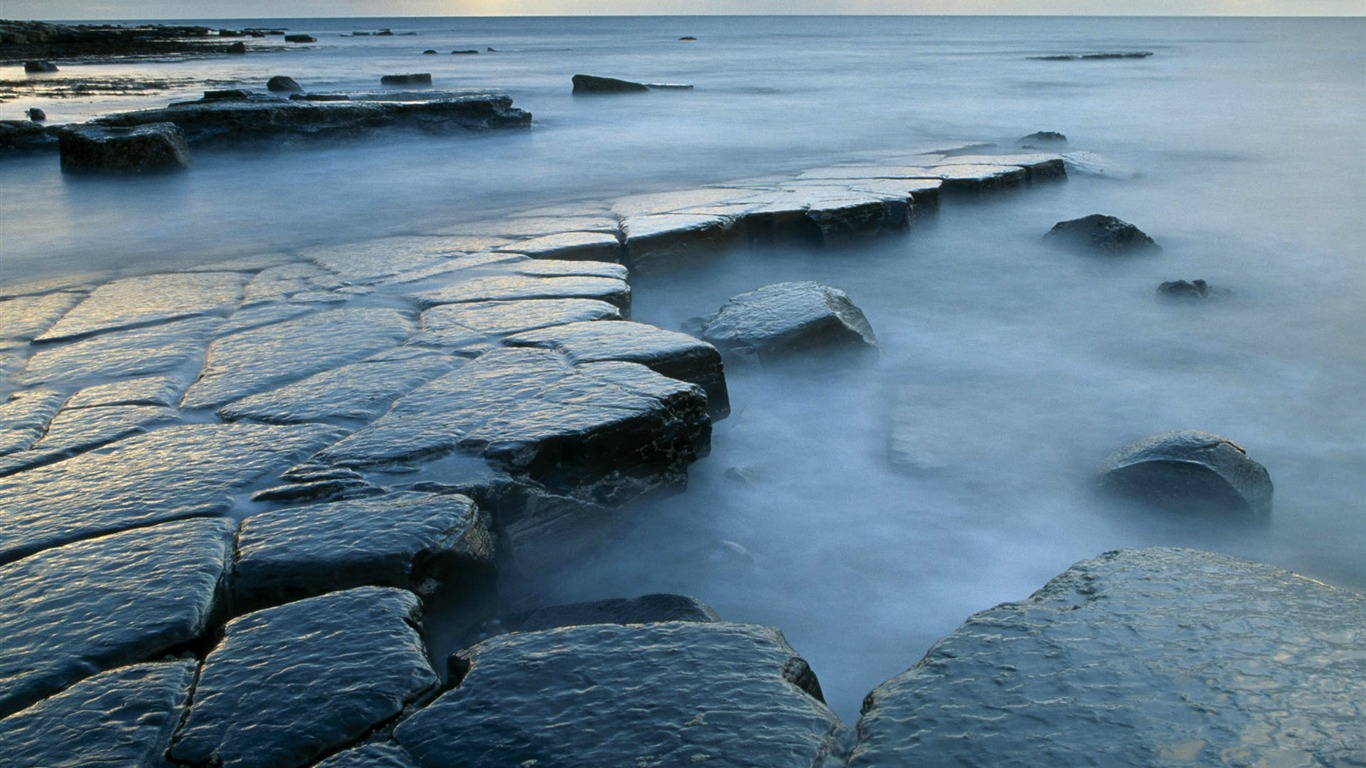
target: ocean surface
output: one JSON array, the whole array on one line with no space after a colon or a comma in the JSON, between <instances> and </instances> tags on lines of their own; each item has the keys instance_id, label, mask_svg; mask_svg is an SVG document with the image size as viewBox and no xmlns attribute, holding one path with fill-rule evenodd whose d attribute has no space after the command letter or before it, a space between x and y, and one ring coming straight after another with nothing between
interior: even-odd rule
<instances>
[{"instance_id":1,"label":"ocean surface","mask_svg":"<svg viewBox=\"0 0 1366 768\"><path fill-rule=\"evenodd\" d=\"M599 203L630 194L787 173L926 147L997 142L1048 129L1135 171L1130 178L1084 177L976 202L952 201L906 234L832 250L742 250L692 272L634 281L634 318L674 329L733 295L778 280L815 279L845 290L867 314L882 347L875 361L821 361L729 370L733 414L716 426L712 455L694 466L688 491L643 507L601 553L541 585L537 599L577 600L665 591L698 595L727 619L778 626L818 673L832 707L851 723L867 691L915 663L930 645L976 611L1025 596L1074 562L1117 548L1162 544L1198 547L1274 563L1331 583L1366 589L1366 107L1366 20L908 17L654 17L650 18L205 20L210 26L279 27L319 37L318 45L285 47L278 37L249 41L250 55L62 66L61 74L27 79L17 67L3 73L16 97L0 106L5 119L40 105L56 123L195 97L208 87L261 87L272 74L290 75L311 91L374 89L383 73L431 72L437 88L504 91L536 117L531 131L468 136L397 135L251 151L197 151L191 173L153 179L63 179L53 156L0 160L0 285L67 273L150 272L241 255L443 229L522 208ZM1268 468L1276 487L1274 522L1265 530L1174 520L1119 507L1092 494L1094 474L1111 451L1139 436L1179 427L1230 437ZM1159 257L1109 262L1049 251L1038 240L1057 220L1107 212L1140 226L1166 249ZM570 75L580 73L695 85L695 90L587 100L570 96ZM1225 301L1179 306L1154 301L1158 282L1199 278L1233 292ZM69 78L160 82L161 90L123 95L58 96ZM1151 50L1147 59L1040 61L1034 55ZM388 28L394 37L349 36Z\"/></svg>"}]
</instances>

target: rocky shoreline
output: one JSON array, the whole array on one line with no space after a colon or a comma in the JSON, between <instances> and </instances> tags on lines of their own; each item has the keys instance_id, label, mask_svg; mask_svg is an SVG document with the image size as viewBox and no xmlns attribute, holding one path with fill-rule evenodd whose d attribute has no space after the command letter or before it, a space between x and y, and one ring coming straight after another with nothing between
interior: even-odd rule
<instances>
[{"instance_id":1,"label":"rocky shoreline","mask_svg":"<svg viewBox=\"0 0 1366 768\"><path fill-rule=\"evenodd\" d=\"M223 30L201 26L151 25L128 26L103 24L68 25L34 21L0 20L0 64L47 59L93 59L116 57L180 54L225 54L232 45L228 38L239 38L252 33L235 30Z\"/></svg>"},{"instance_id":2,"label":"rocky shoreline","mask_svg":"<svg viewBox=\"0 0 1366 768\"><path fill-rule=\"evenodd\" d=\"M507 613L497 596L588 553L640 499L682 488L691 462L709 452L712 423L730 413L724 365L846 338L866 348L873 332L844 296L817 284L791 284L739 298L697 326L723 346L631 320L631 276L694 269L735 244L841 244L909 230L941 205L1066 178L1067 157L1042 153L986 154L973 148L808 170L800 174L552 210L519 211L447 232L272 253L175 272L6 286L0 301L0 499L0 754L16 767L85 764L165 766L723 765L1086 764L1100 754L1126 764L1201 765L1232 758L1346 764L1366 758L1356 645L1366 627L1366 599L1271 567L1188 549L1114 552L1075 566L1028 600L979 613L908 671L870 693L856 729L825 707L816 674L776 629L726 622L699 600L667 596ZM1180 433L1176 456L1148 444L1116 454L1117 471L1141 459L1191 463L1215 446L1214 472L1236 479L1256 475L1217 438ZM438 648L423 615L435 607L460 621L466 642ZM1256 516L1270 515L1270 480L1243 492ZM732 319L746 310L775 324Z\"/></svg>"}]
</instances>

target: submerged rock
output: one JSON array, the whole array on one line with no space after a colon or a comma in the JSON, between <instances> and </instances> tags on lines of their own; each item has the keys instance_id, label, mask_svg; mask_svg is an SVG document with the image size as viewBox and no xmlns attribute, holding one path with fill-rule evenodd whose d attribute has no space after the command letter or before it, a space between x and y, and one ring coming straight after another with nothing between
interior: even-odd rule
<instances>
[{"instance_id":1,"label":"submerged rock","mask_svg":"<svg viewBox=\"0 0 1366 768\"><path fill-rule=\"evenodd\" d=\"M381 85L432 85L432 77L430 73L410 73L408 74L387 75L381 76Z\"/></svg>"},{"instance_id":2,"label":"submerged rock","mask_svg":"<svg viewBox=\"0 0 1366 768\"><path fill-rule=\"evenodd\" d=\"M1142 59L1152 56L1153 52L1145 51L1120 51L1116 52L1100 52L1076 54L1063 54L1028 57L1035 60L1054 61L1099 60L1130 59Z\"/></svg>"},{"instance_id":3,"label":"submerged rock","mask_svg":"<svg viewBox=\"0 0 1366 768\"><path fill-rule=\"evenodd\" d=\"M304 89L292 78L287 76L277 75L270 78L267 82L267 89L272 92L285 93L303 93Z\"/></svg>"},{"instance_id":4,"label":"submerged rock","mask_svg":"<svg viewBox=\"0 0 1366 768\"><path fill-rule=\"evenodd\" d=\"M1263 523L1269 522L1272 510L1273 485L1266 469L1248 456L1241 447L1217 435L1191 430L1182 430L1154 434L1126 445L1108 459L1102 485L1111 492L1155 506L1180 512L1228 515Z\"/></svg>"},{"instance_id":5,"label":"submerged rock","mask_svg":"<svg viewBox=\"0 0 1366 768\"><path fill-rule=\"evenodd\" d=\"M94 125L68 126L60 131L58 138L62 173L122 173L131 174L154 173L184 170L190 166L190 151L184 132L172 122L153 122L131 127L106 127Z\"/></svg>"},{"instance_id":6,"label":"submerged rock","mask_svg":"<svg viewBox=\"0 0 1366 768\"><path fill-rule=\"evenodd\" d=\"M798 352L820 349L841 349L862 350L877 346L873 332L862 312L843 291L813 282L789 282L775 284L733 297L715 315L692 319L686 325L686 329L725 352L744 359L771 360Z\"/></svg>"},{"instance_id":7,"label":"submerged rock","mask_svg":"<svg viewBox=\"0 0 1366 768\"><path fill-rule=\"evenodd\" d=\"M24 63L24 71L27 73L55 73L59 71L59 68L51 62L47 61L30 60Z\"/></svg>"},{"instance_id":8,"label":"submerged rock","mask_svg":"<svg viewBox=\"0 0 1366 768\"><path fill-rule=\"evenodd\" d=\"M1077 564L1022 603L1008 603L973 616L953 634L936 644L915 667L877 688L865 700L849 768L920 765L1025 766L1131 765L1188 767L1231 764L1350 765L1366 757L1360 693L1366 680L1359 658L1360 637L1366 630L1366 598L1271 566L1189 549L1156 548L1115 552Z\"/></svg>"},{"instance_id":9,"label":"submerged rock","mask_svg":"<svg viewBox=\"0 0 1366 768\"><path fill-rule=\"evenodd\" d=\"M288 34L284 36L284 40L289 43L316 43L317 39L312 36L304 34Z\"/></svg>"},{"instance_id":10,"label":"submerged rock","mask_svg":"<svg viewBox=\"0 0 1366 768\"><path fill-rule=\"evenodd\" d=\"M270 511L249 517L241 524L234 567L234 604L238 611L358 586L390 586L429 592L443 582L487 576L493 566L493 541L487 517L465 496L418 493L399 493L377 498L357 499Z\"/></svg>"},{"instance_id":11,"label":"submerged rock","mask_svg":"<svg viewBox=\"0 0 1366 768\"><path fill-rule=\"evenodd\" d=\"M820 700L814 676L776 630L739 624L678 622L635 626L594 625L501 636L480 643L451 660L459 685L397 726L395 741L424 767L500 768L533 764L619 766L646 764L676 766L815 766L836 758L842 725Z\"/></svg>"},{"instance_id":12,"label":"submerged rock","mask_svg":"<svg viewBox=\"0 0 1366 768\"><path fill-rule=\"evenodd\" d=\"M229 521L197 519L171 523L95 538L41 552L0 567L0 630L4 651L0 656L0 718L28 706L96 672L153 657L200 637L213 617L221 581L230 560L233 525Z\"/></svg>"},{"instance_id":13,"label":"submerged rock","mask_svg":"<svg viewBox=\"0 0 1366 768\"><path fill-rule=\"evenodd\" d=\"M1164 282L1159 285L1156 292L1158 298L1171 301L1198 301L1229 296L1232 292L1227 289L1209 286L1205 280L1197 279L1192 281L1181 280Z\"/></svg>"},{"instance_id":14,"label":"submerged rock","mask_svg":"<svg viewBox=\"0 0 1366 768\"><path fill-rule=\"evenodd\" d=\"M1047 148L1054 149L1068 146L1068 139L1064 134L1054 131L1039 131L1017 139L1016 144L1022 148L1028 149L1037 148Z\"/></svg>"},{"instance_id":15,"label":"submerged rock","mask_svg":"<svg viewBox=\"0 0 1366 768\"><path fill-rule=\"evenodd\" d=\"M1078 251L1118 255L1156 253L1162 250L1150 237L1133 225L1112 216L1100 214L1093 214L1078 219L1059 222L1043 237L1044 241L1062 247Z\"/></svg>"},{"instance_id":16,"label":"submerged rock","mask_svg":"<svg viewBox=\"0 0 1366 768\"><path fill-rule=\"evenodd\" d=\"M224 766L302 766L358 739L374 727L397 716L405 706L438 684L417 629L421 617L417 597L403 590L363 587L303 600L241 616L225 625L223 641L206 656L188 717L176 735L169 757L180 764Z\"/></svg>"},{"instance_id":17,"label":"submerged rock","mask_svg":"<svg viewBox=\"0 0 1366 768\"><path fill-rule=\"evenodd\" d=\"M612 78L580 74L572 75L573 93L577 94L594 93L615 93L648 92L650 88L646 84Z\"/></svg>"},{"instance_id":18,"label":"submerged rock","mask_svg":"<svg viewBox=\"0 0 1366 768\"><path fill-rule=\"evenodd\" d=\"M9 768L53 768L57 766L80 766L84 768L152 768L165 765L165 753L188 700L197 664L192 660L133 665L97 674L64 691L0 721L0 752Z\"/></svg>"}]
</instances>

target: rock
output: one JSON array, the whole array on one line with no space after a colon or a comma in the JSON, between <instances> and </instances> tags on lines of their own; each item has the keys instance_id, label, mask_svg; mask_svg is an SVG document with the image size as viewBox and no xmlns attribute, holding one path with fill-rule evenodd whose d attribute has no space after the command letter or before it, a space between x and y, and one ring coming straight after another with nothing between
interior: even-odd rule
<instances>
[{"instance_id":1,"label":"rock","mask_svg":"<svg viewBox=\"0 0 1366 768\"><path fill-rule=\"evenodd\" d=\"M153 173L188 169L190 162L190 151L184 134L174 123L162 122L128 128L120 127L105 127L89 124L81 126L67 126L58 134L62 173Z\"/></svg>"},{"instance_id":2,"label":"rock","mask_svg":"<svg viewBox=\"0 0 1366 768\"><path fill-rule=\"evenodd\" d=\"M423 383L449 371L463 361L444 355L427 354L396 359L378 358L346 365L316 374L291 384L237 400L219 409L217 415L228 421L248 419L269 423L313 423L341 420L371 421L382 414L395 399Z\"/></svg>"},{"instance_id":3,"label":"rock","mask_svg":"<svg viewBox=\"0 0 1366 768\"><path fill-rule=\"evenodd\" d=\"M646 274L662 274L682 267L695 266L699 261L713 256L735 242L734 218L724 215L704 214L668 213L632 216L624 219L622 225L627 262L632 270Z\"/></svg>"},{"instance_id":4,"label":"rock","mask_svg":"<svg viewBox=\"0 0 1366 768\"><path fill-rule=\"evenodd\" d=\"M247 53L247 49L244 42L239 41L229 44L225 49L225 53L232 55L242 55Z\"/></svg>"},{"instance_id":5,"label":"rock","mask_svg":"<svg viewBox=\"0 0 1366 768\"><path fill-rule=\"evenodd\" d=\"M230 558L233 525L229 521L195 519L142 528L49 549L0 567L0 633L5 649L0 656L0 717L6 716L99 671L137 662L170 651L200 636L212 619L221 582Z\"/></svg>"},{"instance_id":6,"label":"rock","mask_svg":"<svg viewBox=\"0 0 1366 768\"><path fill-rule=\"evenodd\" d=\"M147 431L152 427L175 422L179 413L173 408L158 406L117 405L76 409L66 408L52 420L43 436L32 447L32 451L46 454L45 461L65 457Z\"/></svg>"},{"instance_id":7,"label":"rock","mask_svg":"<svg viewBox=\"0 0 1366 768\"><path fill-rule=\"evenodd\" d=\"M35 152L51 150L59 145L56 134L60 131L57 126L46 126L30 120L0 120L0 150L15 152Z\"/></svg>"},{"instance_id":8,"label":"rock","mask_svg":"<svg viewBox=\"0 0 1366 768\"><path fill-rule=\"evenodd\" d=\"M292 78L287 76L277 75L270 78L267 82L267 89L272 92L283 93L303 93L304 89Z\"/></svg>"},{"instance_id":9,"label":"rock","mask_svg":"<svg viewBox=\"0 0 1366 768\"><path fill-rule=\"evenodd\" d=\"M1065 164L1070 173L1108 178L1125 179L1132 179L1139 175L1136 169L1132 166L1092 152L1078 151L1063 154Z\"/></svg>"},{"instance_id":10,"label":"rock","mask_svg":"<svg viewBox=\"0 0 1366 768\"><path fill-rule=\"evenodd\" d=\"M1359 692L1366 681L1358 656L1359 638L1366 629L1366 597L1272 567L1217 554L1184 549L1154 548L1109 553L1075 565L1022 603L1008 603L973 616L953 634L936 644L915 667L877 688L866 698L849 767L928 765L1026 766L1127 765L1200 766L1232 764L1349 765L1364 757Z\"/></svg>"},{"instance_id":11,"label":"rock","mask_svg":"<svg viewBox=\"0 0 1366 768\"><path fill-rule=\"evenodd\" d=\"M25 62L24 69L26 73L54 73L59 71L59 68L53 63L46 61L40 61L32 60Z\"/></svg>"},{"instance_id":12,"label":"rock","mask_svg":"<svg viewBox=\"0 0 1366 768\"><path fill-rule=\"evenodd\" d=\"M22 296L0 300L0 339L27 342L42 333L82 299L82 294L70 292L57 292L34 296Z\"/></svg>"},{"instance_id":13,"label":"rock","mask_svg":"<svg viewBox=\"0 0 1366 768\"><path fill-rule=\"evenodd\" d=\"M1066 54L1037 56L1029 57L1030 59L1048 61L1106 60L1121 59L1140 59L1152 56L1153 52L1143 51L1122 51L1118 52L1101 52L1078 54Z\"/></svg>"},{"instance_id":14,"label":"rock","mask_svg":"<svg viewBox=\"0 0 1366 768\"><path fill-rule=\"evenodd\" d=\"M646 87L650 90L693 90L694 86L690 84L676 83L645 83Z\"/></svg>"},{"instance_id":15,"label":"rock","mask_svg":"<svg viewBox=\"0 0 1366 768\"><path fill-rule=\"evenodd\" d=\"M1262 465L1248 457L1241 447L1217 435L1191 430L1181 430L1154 434L1126 445L1108 459L1103 484L1105 488L1120 495L1162 508L1185 513L1209 513L1267 523L1271 518L1273 487L1268 472Z\"/></svg>"},{"instance_id":16,"label":"rock","mask_svg":"<svg viewBox=\"0 0 1366 768\"><path fill-rule=\"evenodd\" d=\"M565 627L604 624L632 625L671 622L716 622L720 620L712 608L697 598L672 594L649 594L637 598L627 599L622 598L549 606L526 611L504 614L482 625L479 630L481 640L497 635L515 632L534 632Z\"/></svg>"},{"instance_id":17,"label":"rock","mask_svg":"<svg viewBox=\"0 0 1366 768\"><path fill-rule=\"evenodd\" d=\"M434 49L428 49L421 52L425 55L436 55L439 53Z\"/></svg>"},{"instance_id":18,"label":"rock","mask_svg":"<svg viewBox=\"0 0 1366 768\"><path fill-rule=\"evenodd\" d=\"M440 583L465 581L471 585L492 575L493 541L487 517L465 496L418 493L399 493L377 498L357 499L264 512L247 518L240 527L234 570L234 606L239 610L277 604L330 591L362 586L402 587L430 594Z\"/></svg>"},{"instance_id":19,"label":"rock","mask_svg":"<svg viewBox=\"0 0 1366 768\"><path fill-rule=\"evenodd\" d=\"M629 314L630 300L630 289L625 279L618 277L567 275L538 276L513 274L475 277L455 281L445 287L416 294L415 298L426 309L442 304L517 300L564 299L592 299L602 301L618 308L624 315Z\"/></svg>"},{"instance_id":20,"label":"rock","mask_svg":"<svg viewBox=\"0 0 1366 768\"><path fill-rule=\"evenodd\" d=\"M464 676L457 687L397 726L394 739L419 764L427 768L459 765L468 768L540 764L710 766L813 766L837 759L842 725L820 700L814 676L776 630L739 624L677 622L636 626L596 625L500 636L474 646L452 661L452 669Z\"/></svg>"},{"instance_id":21,"label":"rock","mask_svg":"<svg viewBox=\"0 0 1366 768\"><path fill-rule=\"evenodd\" d=\"M611 78L580 74L572 75L573 90L574 94L604 93L648 92L649 88L645 84Z\"/></svg>"},{"instance_id":22,"label":"rock","mask_svg":"<svg viewBox=\"0 0 1366 768\"><path fill-rule=\"evenodd\" d=\"M1029 149L1044 147L1045 148L1053 148L1064 147L1068 145L1067 137L1061 133L1053 131L1039 131L1017 139L1016 144L1022 148Z\"/></svg>"},{"instance_id":23,"label":"rock","mask_svg":"<svg viewBox=\"0 0 1366 768\"><path fill-rule=\"evenodd\" d=\"M1026 182L1031 184L1044 181L1064 179L1067 174L1065 161L1061 155L1048 153L1022 153L1016 154L981 155L960 155L947 158L935 169L940 170L946 166L971 165L988 166L992 165L1017 167L1024 169Z\"/></svg>"},{"instance_id":24,"label":"rock","mask_svg":"<svg viewBox=\"0 0 1366 768\"><path fill-rule=\"evenodd\" d=\"M239 305L245 276L224 271L180 274L157 274L116 280L102 285L34 341L42 343L74 339L103 332L150 325L166 321L206 314L223 314Z\"/></svg>"},{"instance_id":25,"label":"rock","mask_svg":"<svg viewBox=\"0 0 1366 768\"><path fill-rule=\"evenodd\" d=\"M534 299L446 304L433 307L423 312L421 320L422 330L414 339L415 343L461 348L490 348L501 345L503 337L530 330L576 322L622 319L621 309L611 304L596 299Z\"/></svg>"},{"instance_id":26,"label":"rock","mask_svg":"<svg viewBox=\"0 0 1366 768\"><path fill-rule=\"evenodd\" d=\"M289 43L316 43L317 39L312 36L304 34L288 34L284 36L284 40Z\"/></svg>"},{"instance_id":27,"label":"rock","mask_svg":"<svg viewBox=\"0 0 1366 768\"><path fill-rule=\"evenodd\" d=\"M1199 301L1207 299L1227 297L1232 293L1227 289L1209 286L1205 280L1199 279L1191 281L1180 280L1163 282L1157 288L1156 294L1159 299L1175 301Z\"/></svg>"},{"instance_id":28,"label":"rock","mask_svg":"<svg viewBox=\"0 0 1366 768\"><path fill-rule=\"evenodd\" d=\"M405 751L389 742L366 745L341 752L317 764L314 768L419 768Z\"/></svg>"},{"instance_id":29,"label":"rock","mask_svg":"<svg viewBox=\"0 0 1366 768\"><path fill-rule=\"evenodd\" d=\"M79 386L107 379L140 376L175 370L190 365L198 365L211 334L220 323L219 319L204 317L185 320L147 327L100 334L77 342L36 347L21 378L28 383L53 382L68 386Z\"/></svg>"},{"instance_id":30,"label":"rock","mask_svg":"<svg viewBox=\"0 0 1366 768\"><path fill-rule=\"evenodd\" d=\"M35 389L16 393L0 405L0 456L28 449L46 432L49 422L62 406L65 396L59 391L48 389Z\"/></svg>"},{"instance_id":31,"label":"rock","mask_svg":"<svg viewBox=\"0 0 1366 768\"><path fill-rule=\"evenodd\" d=\"M470 363L415 390L397 401L385 415L318 455L318 460L339 466L362 467L439 457L458 450L484 457L515 477L527 478L557 493L590 493L601 501L620 489L666 486L683 481L687 467L710 438L705 392L693 385L664 377L639 364L611 362L573 366L559 353L542 349L514 348L489 351Z\"/></svg>"},{"instance_id":32,"label":"rock","mask_svg":"<svg viewBox=\"0 0 1366 768\"><path fill-rule=\"evenodd\" d=\"M103 126L124 127L171 121L182 129L190 143L228 143L296 137L303 138L361 134L391 127L409 127L438 132L530 127L531 114L513 107L510 97L487 93L429 92L418 99L400 99L398 93L341 95L335 101L331 95L309 94L298 100L262 94L243 100L203 100L173 104L165 108L115 114L91 122Z\"/></svg>"},{"instance_id":33,"label":"rock","mask_svg":"<svg viewBox=\"0 0 1366 768\"><path fill-rule=\"evenodd\" d=\"M994 163L972 164L950 163L932 168L930 174L943 180L943 189L947 192L963 192L976 194L987 193L1019 188L1027 182L1028 174L1024 169L1018 166Z\"/></svg>"},{"instance_id":34,"label":"rock","mask_svg":"<svg viewBox=\"0 0 1366 768\"><path fill-rule=\"evenodd\" d=\"M381 76L381 85L432 85L432 77L430 73L408 73L410 74L388 75Z\"/></svg>"},{"instance_id":35,"label":"rock","mask_svg":"<svg viewBox=\"0 0 1366 768\"><path fill-rule=\"evenodd\" d=\"M188 701L196 666L192 660L162 663L140 664L100 673L64 691L0 721L0 752L9 768L51 768L55 766L82 766L86 768L115 768L163 766L171 736Z\"/></svg>"},{"instance_id":36,"label":"rock","mask_svg":"<svg viewBox=\"0 0 1366 768\"><path fill-rule=\"evenodd\" d=\"M1045 242L1073 250L1112 255L1157 253L1162 250L1151 238L1136 227L1115 217L1101 214L1094 214L1081 218L1057 223L1043 238Z\"/></svg>"},{"instance_id":37,"label":"rock","mask_svg":"<svg viewBox=\"0 0 1366 768\"><path fill-rule=\"evenodd\" d=\"M679 38L680 41L695 41L699 39L694 36L684 36Z\"/></svg>"},{"instance_id":38,"label":"rock","mask_svg":"<svg viewBox=\"0 0 1366 768\"><path fill-rule=\"evenodd\" d=\"M342 308L318 312L295 319L219 338L209 346L204 371L185 394L180 407L188 409L215 408L250 395L263 392L387 349L406 338L415 328L405 313L385 308Z\"/></svg>"},{"instance_id":39,"label":"rock","mask_svg":"<svg viewBox=\"0 0 1366 768\"><path fill-rule=\"evenodd\" d=\"M36 122L46 121L47 116L44 110L34 107L36 108L30 108L26 110L26 114L31 121Z\"/></svg>"},{"instance_id":40,"label":"rock","mask_svg":"<svg viewBox=\"0 0 1366 768\"><path fill-rule=\"evenodd\" d=\"M475 55L479 54L479 51L474 49L470 49L466 50L455 50L451 51L451 55Z\"/></svg>"},{"instance_id":41,"label":"rock","mask_svg":"<svg viewBox=\"0 0 1366 768\"><path fill-rule=\"evenodd\" d=\"M571 259L595 261L618 262L622 261L622 245L614 232L563 232L521 241L509 247L510 250L535 258L556 259Z\"/></svg>"},{"instance_id":42,"label":"rock","mask_svg":"<svg viewBox=\"0 0 1366 768\"><path fill-rule=\"evenodd\" d=\"M862 312L843 291L813 282L789 282L775 284L733 297L715 315L692 319L686 325L686 330L714 345L724 353L742 359L773 360L795 353L825 349L865 350L877 346L873 332Z\"/></svg>"},{"instance_id":43,"label":"rock","mask_svg":"<svg viewBox=\"0 0 1366 768\"><path fill-rule=\"evenodd\" d=\"M376 726L390 720L440 681L430 665L417 628L421 613L415 595L396 589L360 587L263 610L234 619L225 626L223 640L206 656L188 717L176 735L169 754L173 761L195 765L246 766L302 766L355 741Z\"/></svg>"},{"instance_id":44,"label":"rock","mask_svg":"<svg viewBox=\"0 0 1366 768\"><path fill-rule=\"evenodd\" d=\"M176 519L226 514L233 506L231 494L273 471L279 471L336 438L340 431L327 427L198 424L167 427L120 441L106 452L90 453L0 479L0 498L4 498L6 525L0 529L0 563L8 562L44 549L103 534Z\"/></svg>"},{"instance_id":45,"label":"rock","mask_svg":"<svg viewBox=\"0 0 1366 768\"><path fill-rule=\"evenodd\" d=\"M605 323L593 321L558 325L518 334L505 339L507 345L559 350L574 364L608 361L623 361L639 363L662 375L699 385L707 393L709 413L715 421L729 414L729 401L721 357L715 347L685 334L627 321Z\"/></svg>"},{"instance_id":46,"label":"rock","mask_svg":"<svg viewBox=\"0 0 1366 768\"><path fill-rule=\"evenodd\" d=\"M185 385L178 378L167 376L154 376L119 381L82 388L65 403L65 410L99 407L122 406L152 406L168 408L173 407L179 399Z\"/></svg>"}]
</instances>

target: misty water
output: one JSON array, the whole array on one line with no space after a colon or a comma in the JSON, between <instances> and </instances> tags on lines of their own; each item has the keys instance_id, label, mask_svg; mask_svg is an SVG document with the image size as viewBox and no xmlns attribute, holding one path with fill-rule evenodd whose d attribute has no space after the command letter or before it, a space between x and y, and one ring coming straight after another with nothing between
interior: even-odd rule
<instances>
[{"instance_id":1,"label":"misty water","mask_svg":"<svg viewBox=\"0 0 1366 768\"><path fill-rule=\"evenodd\" d=\"M666 591L698 595L727 619L778 626L818 673L833 709L851 722L868 690L904 669L972 613L1027 595L1073 562L1113 549L1158 544L1194 546L1274 563L1335 584L1366 589L1366 299L1366 197L1361 180L1366 168L1366 25L1360 20L869 18L774 18L238 20L215 25L286 26L321 42L240 56L65 67L59 77L153 77L185 81L163 93L111 98L17 98L0 106L5 118L39 105L58 123L195 96L208 84L262 88L269 75L288 74L313 91L373 89L382 73L431 72L438 88L500 89L536 116L531 131L478 136L405 135L247 151L198 151L189 174L128 180L63 179L51 155L0 162L0 285L73 273L140 273L320 243L434 232L518 209L599 204L629 194L789 173L916 148L1012 140L1049 129L1136 172L1131 179L1082 176L980 201L951 199L905 234L828 250L740 250L692 271L633 281L635 319L674 329L735 294L781 280L817 280L845 290L865 312L881 343L877 357L728 370L733 415L716 425L711 456L694 465L687 491L640 508L596 557L534 585L535 599L568 601ZM1091 493L1105 455L1134 438L1181 427L1228 436L1268 468L1276 487L1274 520L1265 530L1178 520L1120 507ZM1133 222L1164 246L1161 256L1110 261L1051 251L1038 240L1055 222L1099 211ZM696 85L696 90L616 98L572 98L568 78L575 72ZM1233 292L1226 300L1179 306L1154 300L1158 282L1199 278ZM1031 55L1149 50L1146 60L1039 61ZM417 36L341 37L386 27Z\"/></svg>"}]
</instances>

